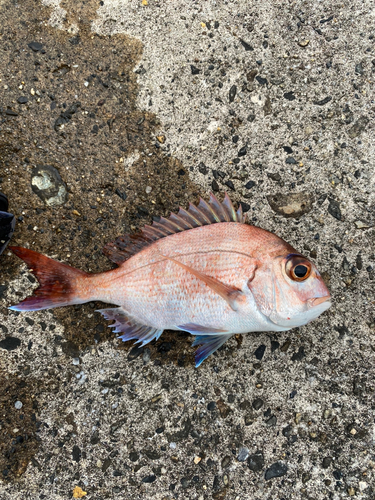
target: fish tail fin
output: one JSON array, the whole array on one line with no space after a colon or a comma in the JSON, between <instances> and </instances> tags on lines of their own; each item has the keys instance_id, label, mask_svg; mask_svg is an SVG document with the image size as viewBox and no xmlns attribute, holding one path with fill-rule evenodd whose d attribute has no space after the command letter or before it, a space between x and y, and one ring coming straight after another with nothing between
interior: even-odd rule
<instances>
[{"instance_id":1,"label":"fish tail fin","mask_svg":"<svg viewBox=\"0 0 375 500\"><path fill-rule=\"evenodd\" d=\"M38 280L40 286L35 290L33 295L27 298L18 304L9 308L16 311L34 311L51 308L87 302L90 298L85 298L84 288L82 286L82 280L90 276L89 274L65 264L52 259L32 250L20 247L11 246L9 249L26 263L29 269L34 273Z\"/></svg>"}]
</instances>

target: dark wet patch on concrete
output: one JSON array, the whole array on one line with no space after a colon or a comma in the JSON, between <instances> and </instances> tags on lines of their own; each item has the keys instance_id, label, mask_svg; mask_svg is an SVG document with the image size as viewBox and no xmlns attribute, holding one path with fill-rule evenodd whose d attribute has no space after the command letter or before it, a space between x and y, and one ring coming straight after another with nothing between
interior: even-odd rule
<instances>
[{"instance_id":1,"label":"dark wet patch on concrete","mask_svg":"<svg viewBox=\"0 0 375 500\"><path fill-rule=\"evenodd\" d=\"M98 272L111 268L111 264L101 253L103 246L124 232L133 232L156 216L165 215L197 197L198 192L180 163L165 150L157 117L138 108L136 102L138 88L134 68L142 54L142 45L138 40L122 35L110 37L99 36L90 32L90 23L98 6L97 2L60 4L70 12L65 24L77 23L79 34L70 34L47 25L51 10L27 0L19 4L10 3L1 9L2 26L0 30L3 49L0 62L1 85L5 86L0 107L0 166L2 173L1 190L8 195L11 209L18 219L13 244L29 247L87 271ZM39 424L35 415L34 383L27 379L2 374L0 405L2 412L0 466L4 479L14 479L22 474L37 448L36 432ZM93 311L101 306L94 303L53 310L54 319L66 329L60 345L67 356L75 356L89 345L113 339L115 335L101 316ZM190 336L167 332L159 341L149 346L151 359L161 363L175 363L182 367L193 362ZM47 166L56 170L68 192L67 201L58 207L48 204L33 189L32 179L36 171ZM15 257L4 254L2 258L2 280L5 284L19 274L20 262ZM131 350L132 343L119 343L119 349ZM13 404L22 400L22 410L17 410ZM40 391L49 392L48 386L43 386Z\"/></svg>"},{"instance_id":2,"label":"dark wet patch on concrete","mask_svg":"<svg viewBox=\"0 0 375 500\"><path fill-rule=\"evenodd\" d=\"M0 479L7 481L14 479L20 476L24 473L29 462L35 453L38 447L38 438L37 433L41 424L37 417L38 405L37 401L38 383L33 379L18 375L8 374L4 372L0 372Z\"/></svg>"},{"instance_id":3,"label":"dark wet patch on concrete","mask_svg":"<svg viewBox=\"0 0 375 500\"><path fill-rule=\"evenodd\" d=\"M10 208L18 218L14 244L30 247L87 271L97 272L109 269L112 264L100 253L105 244L124 232L133 232L156 216L165 215L197 197L198 191L179 161L170 156L164 148L161 127L156 116L138 109L136 101L138 89L134 69L142 54L142 45L138 40L122 35L107 37L90 32L91 21L98 6L95 1L80 5L65 1L60 5L69 12L65 25L78 24L79 34L73 34L46 26L51 11L27 0L21 6L13 5L2 11L4 22L1 30L4 47L0 71L3 85L7 85L2 104L0 142L1 166L5 174L1 189L10 197ZM79 349L115 337L105 321L93 311L98 306L90 304L73 308L55 309L53 313L57 321L65 326L67 340L75 343ZM56 169L68 191L68 201L60 206L49 206L33 191L32 178L36 168L48 166ZM18 272L20 262L12 257L4 257L8 280ZM27 97L27 102L19 103L19 97Z\"/></svg>"}]
</instances>

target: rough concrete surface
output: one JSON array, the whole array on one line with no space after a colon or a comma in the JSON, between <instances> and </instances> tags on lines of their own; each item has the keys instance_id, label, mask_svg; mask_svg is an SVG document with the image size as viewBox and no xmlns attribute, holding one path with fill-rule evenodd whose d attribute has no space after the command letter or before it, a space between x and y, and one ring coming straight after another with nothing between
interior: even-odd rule
<instances>
[{"instance_id":1,"label":"rough concrete surface","mask_svg":"<svg viewBox=\"0 0 375 500\"><path fill-rule=\"evenodd\" d=\"M106 270L112 266L100 252L104 244L118 236L214 191L221 198L226 190L248 213L250 222L276 233L317 263L334 297L333 307L320 318L307 326L278 334L251 334L235 337L195 370L190 336L169 331L141 351L120 343L97 312L100 303L22 314L6 309L30 293L37 283L22 263L7 250L0 258L0 499L186 499L375 499L375 438L374 149L375 9L372 1L324 2L120 0L74 2L70 0L1 0L0 7L0 190L7 194L17 221L14 243L27 246L87 271Z\"/></svg>"}]
</instances>

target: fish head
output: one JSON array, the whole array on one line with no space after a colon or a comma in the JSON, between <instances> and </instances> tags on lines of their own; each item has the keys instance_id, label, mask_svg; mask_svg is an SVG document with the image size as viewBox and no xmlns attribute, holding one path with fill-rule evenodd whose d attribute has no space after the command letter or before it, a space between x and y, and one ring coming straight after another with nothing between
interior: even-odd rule
<instances>
[{"instance_id":1,"label":"fish head","mask_svg":"<svg viewBox=\"0 0 375 500\"><path fill-rule=\"evenodd\" d=\"M274 324L283 329L293 328L304 325L315 319L331 306L330 293L316 267L309 259L294 251L290 253L290 246L287 253L270 256L257 269L252 280L248 284L259 310Z\"/></svg>"}]
</instances>

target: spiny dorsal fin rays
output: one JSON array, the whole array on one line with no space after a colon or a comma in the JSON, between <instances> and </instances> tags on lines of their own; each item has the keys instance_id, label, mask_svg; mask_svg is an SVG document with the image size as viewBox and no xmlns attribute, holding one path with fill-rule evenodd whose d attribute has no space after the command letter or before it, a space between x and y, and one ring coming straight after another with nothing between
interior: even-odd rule
<instances>
[{"instance_id":1,"label":"spiny dorsal fin rays","mask_svg":"<svg viewBox=\"0 0 375 500\"><path fill-rule=\"evenodd\" d=\"M180 207L178 214L171 213L169 218L162 217L151 225L144 226L139 233L132 235L122 235L113 242L108 243L103 249L103 253L109 257L116 264L120 265L130 257L155 241L173 234L198 227L216 223L227 222L232 222L245 223L246 217L243 213L241 204L236 212L227 194L221 204L211 192L209 202L207 202L201 198L198 205L189 204L189 209L186 210Z\"/></svg>"},{"instance_id":2,"label":"spiny dorsal fin rays","mask_svg":"<svg viewBox=\"0 0 375 500\"><path fill-rule=\"evenodd\" d=\"M181 231L192 229L192 226L180 216L173 213L170 214L169 220L173 221L175 224L179 226Z\"/></svg>"},{"instance_id":3,"label":"spiny dorsal fin rays","mask_svg":"<svg viewBox=\"0 0 375 500\"><path fill-rule=\"evenodd\" d=\"M189 202L189 213L191 213L201 224L202 225L207 225L211 224L211 222L209 218L204 214L205 213L193 204Z\"/></svg>"},{"instance_id":4,"label":"spiny dorsal fin rays","mask_svg":"<svg viewBox=\"0 0 375 500\"><path fill-rule=\"evenodd\" d=\"M211 223L218 223L221 221L220 220L215 212L210 205L210 204L201 198L200 199L198 206L198 210L199 209L206 214L206 215L209 219Z\"/></svg>"},{"instance_id":5,"label":"spiny dorsal fin rays","mask_svg":"<svg viewBox=\"0 0 375 500\"><path fill-rule=\"evenodd\" d=\"M219 218L220 222L229 222L229 218L225 210L222 205L212 193L211 192L209 202L213 209L215 211Z\"/></svg>"},{"instance_id":6,"label":"spiny dorsal fin rays","mask_svg":"<svg viewBox=\"0 0 375 500\"><path fill-rule=\"evenodd\" d=\"M178 217L179 216L180 217L188 223L193 228L201 226L200 220L199 222L188 209L188 211L187 211L181 207L179 207Z\"/></svg>"},{"instance_id":7,"label":"spiny dorsal fin rays","mask_svg":"<svg viewBox=\"0 0 375 500\"><path fill-rule=\"evenodd\" d=\"M144 242L146 239L150 240L150 244L161 237L159 233L152 227L148 225L147 225L142 228L142 233L138 235L141 239L142 237Z\"/></svg>"},{"instance_id":8,"label":"spiny dorsal fin rays","mask_svg":"<svg viewBox=\"0 0 375 500\"><path fill-rule=\"evenodd\" d=\"M246 219L246 214L243 214L242 205L240 204L238 209L236 213L237 217L237 221L241 223L245 223Z\"/></svg>"},{"instance_id":9,"label":"spiny dorsal fin rays","mask_svg":"<svg viewBox=\"0 0 375 500\"><path fill-rule=\"evenodd\" d=\"M151 237L154 236L156 236L155 240L158 239L162 238L168 235L168 233L162 231L154 225L152 226L146 225L142 230L142 232L144 232Z\"/></svg>"},{"instance_id":10,"label":"spiny dorsal fin rays","mask_svg":"<svg viewBox=\"0 0 375 500\"><path fill-rule=\"evenodd\" d=\"M237 219L236 211L235 211L232 203L227 194L226 192L225 195L222 205L226 210L230 221L236 221Z\"/></svg>"},{"instance_id":11,"label":"spiny dorsal fin rays","mask_svg":"<svg viewBox=\"0 0 375 500\"><path fill-rule=\"evenodd\" d=\"M163 217L160 218L160 223L161 223L166 227L169 229L174 233L183 231L183 228L182 228L171 219L171 217L167 219Z\"/></svg>"},{"instance_id":12,"label":"spiny dorsal fin rays","mask_svg":"<svg viewBox=\"0 0 375 500\"><path fill-rule=\"evenodd\" d=\"M158 221L160 222L153 221L151 228L152 227L156 229L160 232L166 236L170 235L175 233L175 230L172 229L172 230L164 224L162 220Z\"/></svg>"}]
</instances>

